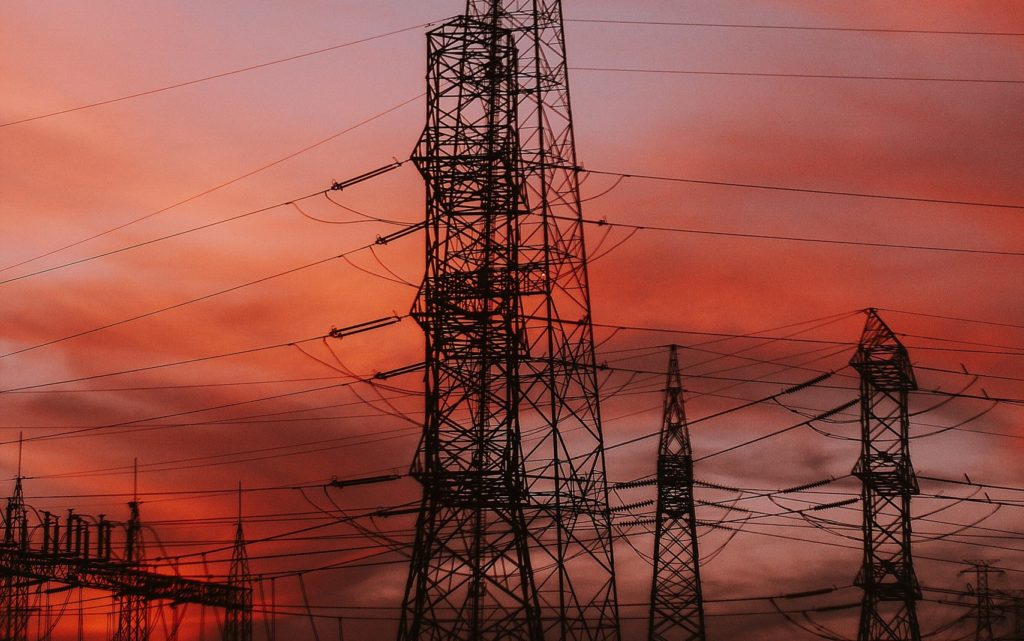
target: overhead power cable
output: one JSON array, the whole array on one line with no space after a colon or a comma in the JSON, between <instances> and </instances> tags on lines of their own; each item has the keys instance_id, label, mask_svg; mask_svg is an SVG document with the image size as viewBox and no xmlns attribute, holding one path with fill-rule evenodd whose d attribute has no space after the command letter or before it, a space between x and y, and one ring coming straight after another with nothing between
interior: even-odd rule
<instances>
[{"instance_id":1,"label":"overhead power cable","mask_svg":"<svg viewBox=\"0 0 1024 641\"><path fill-rule=\"evenodd\" d=\"M425 95L421 93L373 115L302 148L229 180L220 183L176 202L128 221L56 248L1 268L0 273L58 253L125 228L163 213L182 205L188 203L278 165L316 148L402 108Z\"/></svg>"},{"instance_id":2,"label":"overhead power cable","mask_svg":"<svg viewBox=\"0 0 1024 641\"><path fill-rule=\"evenodd\" d=\"M2 285L55 271L156 243L207 229L269 211L315 197L324 195L332 191L339 191L389 172L400 167L409 161L405 160L394 162L371 171L341 182L335 181L330 187L296 198L193 227L90 256L5 279L0 281ZM371 219L350 222L377 222Z\"/></svg>"},{"instance_id":3,"label":"overhead power cable","mask_svg":"<svg viewBox=\"0 0 1024 641\"><path fill-rule=\"evenodd\" d=\"M298 344L315 341L319 341L329 337L337 337L335 333L343 330L333 329L329 333L318 336L265 346L193 358L105 373L10 388L0 390L0 394L35 389L57 385L98 379L195 363L289 347ZM373 329L398 322L407 316L397 316L385 317L374 322L379 324L371 328ZM368 327L368 323L361 323L358 327ZM359 331L368 331L366 328Z\"/></svg>"},{"instance_id":4,"label":"overhead power cable","mask_svg":"<svg viewBox=\"0 0 1024 641\"><path fill-rule=\"evenodd\" d=\"M202 83L305 58L314 56L403 33L428 27L434 23L428 22L366 37L356 40L338 44L290 56L193 79L152 89L64 109L35 115L4 123L0 123L0 128L16 125L133 99Z\"/></svg>"},{"instance_id":5,"label":"overhead power cable","mask_svg":"<svg viewBox=\"0 0 1024 641\"><path fill-rule=\"evenodd\" d=\"M771 25L697 22L662 21L608 19L566 18L566 22L608 24L663 26L678 26L708 28L808 31L898 34L955 35L978 36L1006 36L1017 37L1024 36L1024 32L1001 32L983 31L886 28L821 26L799 25Z\"/></svg>"},{"instance_id":6,"label":"overhead power cable","mask_svg":"<svg viewBox=\"0 0 1024 641\"><path fill-rule=\"evenodd\" d=\"M835 190L725 181L630 173L595 170L582 168L578 170L585 173L639 179L751 189L839 196L861 198L970 206L1024 210L1024 204L971 201L902 195Z\"/></svg>"},{"instance_id":7,"label":"overhead power cable","mask_svg":"<svg viewBox=\"0 0 1024 641\"><path fill-rule=\"evenodd\" d=\"M337 260L342 260L349 256L377 245L385 244L423 228L425 223L421 222L384 236L380 236L373 242L347 251L340 254L327 257L223 289L170 305L72 334L8 352L0 355L0 359L34 350L129 323L229 293Z\"/></svg>"},{"instance_id":8,"label":"overhead power cable","mask_svg":"<svg viewBox=\"0 0 1024 641\"><path fill-rule=\"evenodd\" d=\"M941 246L918 245L849 240L832 238L818 238L737 232L652 225L642 225L611 222L605 218L599 219L577 218L553 215L555 219L577 221L602 227L615 227L643 231L655 231L697 235L729 237L749 239L807 243L816 244L869 247L874 248L897 249L955 253L1024 257L1024 251L1010 251L970 248Z\"/></svg>"},{"instance_id":9,"label":"overhead power cable","mask_svg":"<svg viewBox=\"0 0 1024 641\"><path fill-rule=\"evenodd\" d=\"M828 372L801 383L790 386L776 393L724 410L689 421L687 425L692 426L704 422L760 404L769 402L779 397L795 393L818 384L831 377L834 373ZM605 446L606 451L635 443L659 436L658 432L652 432L617 443ZM843 406L831 413L836 413L847 407Z\"/></svg>"},{"instance_id":10,"label":"overhead power cable","mask_svg":"<svg viewBox=\"0 0 1024 641\"><path fill-rule=\"evenodd\" d=\"M1024 79L988 79L957 77L897 76L794 73L721 71L641 68L597 67L569 67L573 71L680 75L778 78L845 80L956 83L1008 84L1015 85L1024 84Z\"/></svg>"}]
</instances>

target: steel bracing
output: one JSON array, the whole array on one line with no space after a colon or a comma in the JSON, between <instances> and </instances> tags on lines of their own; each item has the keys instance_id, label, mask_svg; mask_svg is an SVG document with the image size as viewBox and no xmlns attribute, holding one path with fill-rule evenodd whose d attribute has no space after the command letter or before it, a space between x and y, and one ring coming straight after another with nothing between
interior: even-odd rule
<instances>
[{"instance_id":1,"label":"steel bracing","mask_svg":"<svg viewBox=\"0 0 1024 641\"><path fill-rule=\"evenodd\" d=\"M251 609L251 589L246 585L195 580L163 572L145 562L138 500L130 502L130 518L124 525L124 538L114 546L115 524L104 517L92 518L69 511L62 524L60 517L48 512L31 509L24 502L20 476L4 513L4 543L0 548L0 610L2 641L27 641L29 617L34 613L30 605L29 588L40 587L44 589L89 588L113 594L117 612L113 640L146 640L150 635L150 618L148 613L158 602L193 603L226 609L229 614L236 609Z\"/></svg>"},{"instance_id":2,"label":"steel bracing","mask_svg":"<svg viewBox=\"0 0 1024 641\"><path fill-rule=\"evenodd\" d=\"M1000 618L1000 613L994 602L994 595L990 588L990 575L994 572L1001 573L1001 570L996 570L992 567L993 561L983 560L965 561L972 567L960 573L974 573L973 591L975 596L975 604L971 613L975 622L974 641L994 641L998 638L994 633L994 622Z\"/></svg>"},{"instance_id":3,"label":"steel bracing","mask_svg":"<svg viewBox=\"0 0 1024 641\"><path fill-rule=\"evenodd\" d=\"M427 418L414 472L423 485L423 496L399 639L619 639L611 536L587 276L560 7L558 2L468 2L465 15L429 33L427 126L414 158L427 183L427 268L414 313L427 338Z\"/></svg>"},{"instance_id":4,"label":"steel bracing","mask_svg":"<svg viewBox=\"0 0 1024 641\"><path fill-rule=\"evenodd\" d=\"M693 487L693 458L685 410L677 346L671 345L670 351L663 419L660 435L657 465L657 507L655 526L654 571L652 585L648 641L705 641L705 629Z\"/></svg>"},{"instance_id":5,"label":"steel bracing","mask_svg":"<svg viewBox=\"0 0 1024 641\"><path fill-rule=\"evenodd\" d=\"M231 605L225 609L225 618L222 641L251 641L253 636L252 615L253 588L246 547L246 542L241 515L237 522L231 561L227 583L237 597Z\"/></svg>"},{"instance_id":6,"label":"steel bracing","mask_svg":"<svg viewBox=\"0 0 1024 641\"><path fill-rule=\"evenodd\" d=\"M510 34L493 23L461 17L432 30L428 36L428 121L414 159L427 184L427 267L414 313L426 336L426 425L413 473L424 489L399 635L404 640L506 639L540 641L542 634L527 533L525 507L528 499L519 419L521 359L526 355L520 309L521 290L525 284L518 266L518 220L524 209L516 124L515 49Z\"/></svg>"},{"instance_id":7,"label":"steel bracing","mask_svg":"<svg viewBox=\"0 0 1024 641\"><path fill-rule=\"evenodd\" d=\"M22 567L13 560L28 549L29 540L28 515L24 497L20 472L15 482L14 491L8 500L4 514L4 535L0 558L12 558L10 571L0 573L0 631L3 641L23 641L27 639L28 623L30 615L29 602L29 589L38 583L25 575Z\"/></svg>"},{"instance_id":8,"label":"steel bracing","mask_svg":"<svg viewBox=\"0 0 1024 641\"><path fill-rule=\"evenodd\" d=\"M850 364L860 375L861 433L861 456L852 473L862 481L864 563L855 583L864 590L857 641L919 641L921 637L916 607L921 592L914 569L911 546L911 497L918 492L918 482L910 459L908 393L917 387L907 350L875 310L871 308L856 352Z\"/></svg>"}]
</instances>

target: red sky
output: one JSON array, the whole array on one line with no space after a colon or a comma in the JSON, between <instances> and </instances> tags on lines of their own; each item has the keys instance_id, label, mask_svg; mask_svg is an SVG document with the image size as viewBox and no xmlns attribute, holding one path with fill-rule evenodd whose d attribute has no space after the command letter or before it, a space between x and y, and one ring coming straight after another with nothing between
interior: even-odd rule
<instances>
[{"instance_id":1,"label":"red sky","mask_svg":"<svg viewBox=\"0 0 1024 641\"><path fill-rule=\"evenodd\" d=\"M12 281L5 281L302 196L410 154L423 123L422 99L286 160L278 161L423 92L424 27L403 33L249 72L71 113L0 127L0 281L0 389L6 390L284 343L409 309L415 288L379 278L337 260L152 316L16 354L8 354L246 283L364 245L395 227L379 223L335 225L316 222L285 206L209 229ZM421 406L416 375L389 380L396 390L357 385L256 400L346 382L325 344L302 346L324 364L292 348L0 394L3 477L15 476L18 432L25 431L26 491L35 507L126 516L132 459L139 459L144 514L173 554L193 553L230 539L231 523L201 525L180 520L235 515L233 495L187 491L320 485L329 479L405 471L414 453ZM579 160L588 169L730 182L1024 205L1024 84L617 73L579 70L571 73ZM641 232L590 267L595 322L742 334L833 316L838 320L767 333L856 342L865 306L993 322L1001 326L883 311L912 352L922 388L1022 398L1023 357L979 352L1023 352L1022 257ZM305 2L9 2L0 7L0 124L68 109L443 19L461 11L462 2ZM1024 80L1024 37L607 24L578 19L1024 33L1024 9L1014 2L894 2L565 2L570 66L735 72ZM585 205L585 216L625 223L744 233L1023 252L1022 209L884 200L630 179ZM776 391L778 384L729 384L706 375L798 383L814 374L784 367L823 355L808 368L840 369L850 356L842 348L798 356L822 345L732 340L697 347L708 336L598 329L600 360L660 373L669 341L681 343L691 419ZM787 519L750 526L704 568L705 595L714 599L850 585L860 562L856 542ZM805 429L698 464L697 477L740 488L779 488L847 474L858 456L857 442L827 438ZM1003 403L963 428L1012 435L996 436L956 429L914 441L914 462L920 474L1020 486L1020 405ZM345 615L350 639L392 635L406 570L398 554L372 558L391 563L308 574L307 588L325 616ZM344 525L322 530L333 538L252 545L254 573L300 571L379 552L364 535ZM951 539L919 542L918 575L925 586L962 588L959 567L926 558L998 558L1005 567L1022 567L1020 544L977 529ZM421 360L422 334L409 320L392 327L331 344L344 367L365 375ZM423 217L422 180L409 166L332 197L372 216L415 222ZM293 521L253 518L247 529L252 539L326 521L324 490L247 492L248 516L305 513ZM650 375L604 403L606 440L612 444L658 428L661 378ZM693 428L697 457L803 419L781 407L762 406ZM761 602L708 605L713 638L813 638L776 616L716 616L772 608ZM969 419L989 402L914 397L916 436ZM914 513L950 508L917 526L924 539L979 520L994 508L921 497ZM355 511L415 500L413 483L331 493L341 507ZM422 245L413 236L376 249L380 261L401 278L417 284L422 274ZM624 543L616 547L623 604L644 601L651 568ZM655 452L650 441L609 452L609 478L619 481L652 472ZM793 396L793 404L822 411L852 398L853 389L830 389ZM309 216L336 221L358 221L354 213L315 197L300 205ZM1005 506L978 527L1020 531L1020 508ZM925 632L964 611L923 604ZM783 606L790 609L856 601L856 589ZM812 616L848 636L855 609ZM704 363L712 354L746 349L752 358L780 360L775 368L732 357ZM279 579L278 603L302 604L297 582ZM43 254L163 209L144 221L42 258ZM925 494L969 495L973 488L923 482ZM298 638L313 638L306 620L289 616L279 624ZM584 197L602 194L615 178L593 174L584 185ZM129 423L76 436L32 440L72 428ZM857 526L859 505L826 512L829 518ZM708 529L701 542L707 553L722 545L729 533ZM371 527L405 534L409 521L376 519ZM382 274L375 257L364 251L350 258L359 267ZM165 208L274 163L264 170L170 209ZM633 530L629 540L649 554L651 537ZM587 241L594 255L603 230L589 228ZM854 387L849 368L829 384ZM820 427L856 437L855 424ZM1019 586L1024 577L1011 571L998 585ZM608 392L628 381L620 372L609 375ZM332 639L338 626L325 617L320 633ZM962 366L984 378L937 372ZM736 519L708 507L705 520ZM849 478L828 491L856 492ZM614 229L603 248L626 235ZM709 502L731 495L707 490Z\"/></svg>"}]
</instances>

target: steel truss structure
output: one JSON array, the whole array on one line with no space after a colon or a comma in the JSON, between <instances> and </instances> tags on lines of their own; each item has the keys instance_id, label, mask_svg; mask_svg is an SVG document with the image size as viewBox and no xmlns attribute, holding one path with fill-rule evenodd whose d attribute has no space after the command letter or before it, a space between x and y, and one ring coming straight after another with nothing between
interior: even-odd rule
<instances>
[{"instance_id":1,"label":"steel truss structure","mask_svg":"<svg viewBox=\"0 0 1024 641\"><path fill-rule=\"evenodd\" d=\"M915 602L922 597L914 569L911 546L912 533L910 505L912 496L918 493L918 482L910 459L908 394L917 387L907 350L874 309L870 309L860 342L850 364L860 375L861 433L861 456L852 473L862 480L864 558L862 568L855 583L864 590L857 641L920 641L921 636Z\"/></svg>"},{"instance_id":2,"label":"steel truss structure","mask_svg":"<svg viewBox=\"0 0 1024 641\"><path fill-rule=\"evenodd\" d=\"M612 543L586 265L560 3L556 1L468 1L466 14L429 33L427 123L415 160L427 183L427 267L414 314L426 333L426 424L413 472L424 487L399 639L503 639L617 641L619 634Z\"/></svg>"},{"instance_id":3,"label":"steel truss structure","mask_svg":"<svg viewBox=\"0 0 1024 641\"><path fill-rule=\"evenodd\" d=\"M70 510L62 525L59 518L51 513L29 509L24 502L20 476L4 513L4 536L0 551L0 616L2 641L28 641L28 621L33 613L29 597L30 588L53 583L65 587L98 589L113 594L118 611L114 640L148 640L150 627L147 612L154 602L191 603L223 608L230 620L236 610L251 610L252 599L249 585L236 585L196 580L160 572L154 567L144 562L138 500L130 502L131 516L125 526L124 547L114 545L115 524L102 516L97 519L87 518ZM251 634L246 637L223 637L231 641L251 641ZM40 516L38 522L30 523L29 514Z\"/></svg>"},{"instance_id":4,"label":"steel truss structure","mask_svg":"<svg viewBox=\"0 0 1024 641\"><path fill-rule=\"evenodd\" d=\"M657 506L655 526L654 567L651 595L648 641L705 641L705 627L693 487L693 457L684 404L677 345L671 345L670 350L662 428L660 432L657 466Z\"/></svg>"}]
</instances>

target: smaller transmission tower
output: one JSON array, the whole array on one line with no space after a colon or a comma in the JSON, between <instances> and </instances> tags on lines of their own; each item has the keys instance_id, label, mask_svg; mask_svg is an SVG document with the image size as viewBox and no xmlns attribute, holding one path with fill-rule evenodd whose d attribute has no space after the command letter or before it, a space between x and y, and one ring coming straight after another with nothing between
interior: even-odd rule
<instances>
[{"instance_id":1,"label":"smaller transmission tower","mask_svg":"<svg viewBox=\"0 0 1024 641\"><path fill-rule=\"evenodd\" d=\"M705 641L705 632L693 487L693 457L685 412L677 346L672 344L670 350L663 421L661 429L657 467L657 485L658 491L654 556L654 573L652 585L649 630L649 641Z\"/></svg>"},{"instance_id":2,"label":"smaller transmission tower","mask_svg":"<svg viewBox=\"0 0 1024 641\"><path fill-rule=\"evenodd\" d=\"M243 526L242 511L242 492L240 484L238 498L238 516L231 562L227 582L229 587L233 588L238 596L238 602L235 606L226 609L225 616L224 641L252 641L252 582L250 573Z\"/></svg>"},{"instance_id":3,"label":"smaller transmission tower","mask_svg":"<svg viewBox=\"0 0 1024 641\"><path fill-rule=\"evenodd\" d=\"M112 641L147 641L149 637L149 617L147 600L143 595L131 590L126 590L116 596L118 619L117 627ZM126 525L125 556L124 561L131 566L138 568L142 566L144 561L144 547L138 497L138 471L137 459L134 463L133 490L133 500L129 503L130 517ZM72 517L68 516L69 532L72 525Z\"/></svg>"},{"instance_id":4,"label":"smaller transmission tower","mask_svg":"<svg viewBox=\"0 0 1024 641\"><path fill-rule=\"evenodd\" d=\"M1000 602L999 610L1002 616L1009 618L1010 623L1008 633L1004 641L1024 641L1024 591L1018 590L999 592Z\"/></svg>"},{"instance_id":5,"label":"smaller transmission tower","mask_svg":"<svg viewBox=\"0 0 1024 641\"><path fill-rule=\"evenodd\" d=\"M26 641L28 635L29 607L29 589L33 582L25 576L20 576L16 573L4 573L0 582L0 632L4 641ZM16 553L26 550L29 541L28 516L23 494L20 457L19 450L19 467L13 494L9 497L4 514L4 529L2 545L6 553Z\"/></svg>"},{"instance_id":6,"label":"smaller transmission tower","mask_svg":"<svg viewBox=\"0 0 1024 641\"><path fill-rule=\"evenodd\" d=\"M982 560L964 561L971 566L960 573L974 573L975 581L973 586L976 602L972 613L976 624L974 641L995 641L996 638L993 631L993 623L997 617L993 603L993 596L990 590L990 575L993 571L1000 572L993 569L992 565L993 561Z\"/></svg>"},{"instance_id":7,"label":"smaller transmission tower","mask_svg":"<svg viewBox=\"0 0 1024 641\"><path fill-rule=\"evenodd\" d=\"M862 481L864 563L855 583L864 590L857 641L920 641L921 637L916 607L921 592L913 566L911 546L911 496L918 493L918 482L910 459L908 393L917 388L907 350L874 309L870 309L860 342L850 364L860 375L861 435L861 456L852 473Z\"/></svg>"}]
</instances>

